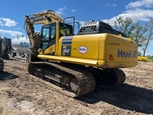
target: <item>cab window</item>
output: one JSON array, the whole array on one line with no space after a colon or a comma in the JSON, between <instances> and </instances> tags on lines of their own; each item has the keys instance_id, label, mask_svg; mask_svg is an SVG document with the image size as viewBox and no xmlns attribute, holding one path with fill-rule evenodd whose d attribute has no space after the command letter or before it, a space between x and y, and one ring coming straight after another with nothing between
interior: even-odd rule
<instances>
[{"instance_id":1,"label":"cab window","mask_svg":"<svg viewBox=\"0 0 153 115\"><path fill-rule=\"evenodd\" d=\"M71 25L60 23L60 37L63 36L69 36L73 35L73 31L71 30L73 30Z\"/></svg>"},{"instance_id":2,"label":"cab window","mask_svg":"<svg viewBox=\"0 0 153 115\"><path fill-rule=\"evenodd\" d=\"M56 38L56 30L55 25L51 25L50 29L51 27L51 40Z\"/></svg>"},{"instance_id":3,"label":"cab window","mask_svg":"<svg viewBox=\"0 0 153 115\"><path fill-rule=\"evenodd\" d=\"M49 40L49 34L50 36L49 30L50 32L49 28L43 28L42 35L42 39L45 40Z\"/></svg>"},{"instance_id":4,"label":"cab window","mask_svg":"<svg viewBox=\"0 0 153 115\"><path fill-rule=\"evenodd\" d=\"M44 41L48 40L50 41L51 40L52 40L56 38L56 25L57 24L54 23L50 24L43 26L42 33L42 40L46 40Z\"/></svg>"}]
</instances>

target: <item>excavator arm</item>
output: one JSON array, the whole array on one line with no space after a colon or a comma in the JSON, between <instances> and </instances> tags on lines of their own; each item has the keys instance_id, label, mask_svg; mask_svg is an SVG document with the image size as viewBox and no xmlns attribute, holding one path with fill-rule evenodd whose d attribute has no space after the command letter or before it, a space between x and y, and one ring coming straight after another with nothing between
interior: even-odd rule
<instances>
[{"instance_id":1,"label":"excavator arm","mask_svg":"<svg viewBox=\"0 0 153 115\"><path fill-rule=\"evenodd\" d=\"M41 37L40 33L35 32L35 31L34 25L41 24L47 24L51 22L64 22L64 20L56 13L52 10L48 10L41 12L33 14L34 15L25 16L25 26L26 32L28 36L31 46L31 48L33 52L37 52L38 47L39 49L40 43L40 35Z\"/></svg>"}]
</instances>

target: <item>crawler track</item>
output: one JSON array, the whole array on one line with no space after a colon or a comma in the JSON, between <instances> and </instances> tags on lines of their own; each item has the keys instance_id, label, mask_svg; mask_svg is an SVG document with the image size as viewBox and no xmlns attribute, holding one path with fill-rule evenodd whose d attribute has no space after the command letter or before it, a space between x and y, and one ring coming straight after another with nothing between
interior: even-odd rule
<instances>
[{"instance_id":1,"label":"crawler track","mask_svg":"<svg viewBox=\"0 0 153 115\"><path fill-rule=\"evenodd\" d=\"M77 68L73 67L70 68L62 66L61 65L57 63L41 62L32 62L31 64L30 62L28 69L29 67L29 73L41 78L57 85L68 90L69 91L73 92L75 94L75 98L76 97L88 94L94 91L96 86L96 83L94 78L92 74L87 71L83 70L83 71Z\"/></svg>"},{"instance_id":2,"label":"crawler track","mask_svg":"<svg viewBox=\"0 0 153 115\"><path fill-rule=\"evenodd\" d=\"M71 64L66 64L54 62L32 62L28 64L28 69L29 73L42 79L46 81L50 82L75 94L76 95L72 97L77 97L91 93L96 89L94 88L98 88L104 85L115 86L117 86L124 83L125 79L125 75L123 71L119 69L103 69L103 70L95 68L79 66Z\"/></svg>"}]
</instances>

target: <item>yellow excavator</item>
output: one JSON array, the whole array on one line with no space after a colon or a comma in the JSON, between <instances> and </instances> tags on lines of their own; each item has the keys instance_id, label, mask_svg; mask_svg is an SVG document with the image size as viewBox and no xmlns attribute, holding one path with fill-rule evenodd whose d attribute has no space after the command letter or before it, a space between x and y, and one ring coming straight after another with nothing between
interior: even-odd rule
<instances>
[{"instance_id":1,"label":"yellow excavator","mask_svg":"<svg viewBox=\"0 0 153 115\"><path fill-rule=\"evenodd\" d=\"M68 91L73 93L76 97L88 94L93 92L96 87L100 87L106 85L116 86L124 83L126 77L124 72L118 68L123 68L132 67L137 65L137 50L138 46L134 41L129 38L127 38L125 34L118 31L114 29L109 25L101 21L90 21L83 24L78 30L76 36L74 33L74 29L77 22L75 22L75 17L61 18L62 17L52 10L47 10L42 12L36 13L32 15L25 15L25 22L26 32L30 41L31 45L31 53L27 60L28 68L28 72L31 74L65 89ZM34 31L34 25L43 23L40 34ZM65 22L71 19L72 23Z\"/></svg>"}]
</instances>

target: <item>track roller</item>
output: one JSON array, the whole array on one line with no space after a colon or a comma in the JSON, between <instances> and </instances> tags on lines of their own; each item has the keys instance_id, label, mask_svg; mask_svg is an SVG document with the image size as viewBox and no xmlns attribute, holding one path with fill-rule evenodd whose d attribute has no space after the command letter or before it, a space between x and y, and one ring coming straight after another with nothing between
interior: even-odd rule
<instances>
[{"instance_id":1,"label":"track roller","mask_svg":"<svg viewBox=\"0 0 153 115\"><path fill-rule=\"evenodd\" d=\"M70 87L73 92L77 93L79 89L79 86L78 81L74 76L70 81Z\"/></svg>"}]
</instances>

